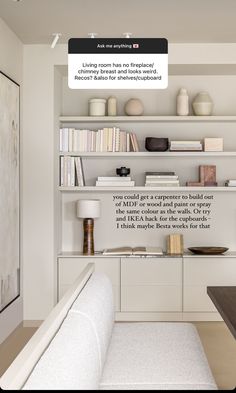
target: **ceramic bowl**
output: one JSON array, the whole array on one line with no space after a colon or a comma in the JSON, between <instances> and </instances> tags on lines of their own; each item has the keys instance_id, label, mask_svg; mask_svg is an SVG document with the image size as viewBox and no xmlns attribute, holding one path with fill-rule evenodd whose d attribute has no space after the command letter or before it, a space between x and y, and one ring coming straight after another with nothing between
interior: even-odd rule
<instances>
[{"instance_id":1,"label":"ceramic bowl","mask_svg":"<svg viewBox=\"0 0 236 393\"><path fill-rule=\"evenodd\" d=\"M168 138L161 138L151 137L147 137L145 140L145 146L146 150L151 151L164 151L168 150L169 146L169 142Z\"/></svg>"}]
</instances>

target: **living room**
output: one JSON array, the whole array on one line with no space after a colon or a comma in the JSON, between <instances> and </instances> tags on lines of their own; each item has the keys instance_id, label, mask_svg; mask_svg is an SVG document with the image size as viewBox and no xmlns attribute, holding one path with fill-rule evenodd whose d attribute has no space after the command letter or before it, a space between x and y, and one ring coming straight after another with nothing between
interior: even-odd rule
<instances>
[{"instance_id":1,"label":"living room","mask_svg":"<svg viewBox=\"0 0 236 393\"><path fill-rule=\"evenodd\" d=\"M2 170L1 231L2 259L0 263L1 290L0 317L0 375L10 375L13 381L18 372L24 374L14 364L22 350L36 351L38 359L31 362L31 373L42 354L38 349L45 323L49 331L50 314L70 295L75 281L87 271L87 283L94 274L106 274L112 286L115 326L135 324L155 329L178 327L197 329L206 362L204 368L211 371L217 389L233 389L236 385L235 303L236 259L235 191L236 123L236 60L235 23L236 5L233 0L178 1L170 0L91 1L75 0L0 0L0 117L2 144L0 157ZM171 389L185 384L167 373L167 379L163 384ZM189 388L198 389L204 383L201 378ZM29 359L25 354L20 363L25 367ZM71 303L68 299L67 314L71 313ZM26 379L22 379L20 389L24 389ZM162 388L146 380L155 389ZM138 385L132 381L132 389L136 390ZM93 265L88 274L87 265ZM10 388L6 381L3 388Z\"/></svg>"}]
</instances>

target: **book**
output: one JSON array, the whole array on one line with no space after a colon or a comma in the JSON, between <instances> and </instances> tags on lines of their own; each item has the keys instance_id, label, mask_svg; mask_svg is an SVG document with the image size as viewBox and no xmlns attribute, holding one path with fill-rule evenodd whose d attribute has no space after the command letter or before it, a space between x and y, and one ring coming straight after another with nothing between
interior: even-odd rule
<instances>
[{"instance_id":1,"label":"book","mask_svg":"<svg viewBox=\"0 0 236 393\"><path fill-rule=\"evenodd\" d=\"M116 181L118 182L122 181L123 183L123 181L127 182L131 181L131 177L130 176L124 177L126 176L119 177L121 176L107 176L109 177L103 176L105 177L100 176L96 179L99 181L114 181L112 182Z\"/></svg>"},{"instance_id":2,"label":"book","mask_svg":"<svg viewBox=\"0 0 236 393\"><path fill-rule=\"evenodd\" d=\"M169 176L175 176L175 172L146 172L145 175L148 176L166 176L164 177Z\"/></svg>"},{"instance_id":3,"label":"book","mask_svg":"<svg viewBox=\"0 0 236 393\"><path fill-rule=\"evenodd\" d=\"M75 164L76 176L76 180L75 184L80 187L86 186L85 185L85 181L83 168L82 161L81 157L75 157Z\"/></svg>"},{"instance_id":4,"label":"book","mask_svg":"<svg viewBox=\"0 0 236 393\"><path fill-rule=\"evenodd\" d=\"M152 255L163 255L163 251L161 247L133 247L135 248L129 247L120 247L118 248L106 249L103 251L103 255L135 255L139 256Z\"/></svg>"},{"instance_id":5,"label":"book","mask_svg":"<svg viewBox=\"0 0 236 393\"><path fill-rule=\"evenodd\" d=\"M184 250L183 235L181 234L172 234L167 236L167 253L170 254L183 254Z\"/></svg>"},{"instance_id":6,"label":"book","mask_svg":"<svg viewBox=\"0 0 236 393\"><path fill-rule=\"evenodd\" d=\"M117 186L124 187L133 187L135 185L135 181L119 181L121 182L115 181L96 181L96 186L107 187Z\"/></svg>"},{"instance_id":7,"label":"book","mask_svg":"<svg viewBox=\"0 0 236 393\"><path fill-rule=\"evenodd\" d=\"M158 180L177 180L178 178L178 176L177 175L171 176L159 176L161 175L157 176L153 175L154 176L146 176L146 180L151 180L149 181L155 180L153 181Z\"/></svg>"}]
</instances>

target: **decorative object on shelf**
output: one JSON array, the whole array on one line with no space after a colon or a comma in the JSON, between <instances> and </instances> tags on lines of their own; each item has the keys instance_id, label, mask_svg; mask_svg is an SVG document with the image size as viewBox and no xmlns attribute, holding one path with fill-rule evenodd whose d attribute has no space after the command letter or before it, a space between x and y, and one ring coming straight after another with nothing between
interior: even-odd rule
<instances>
[{"instance_id":1,"label":"decorative object on shelf","mask_svg":"<svg viewBox=\"0 0 236 393\"><path fill-rule=\"evenodd\" d=\"M106 112L106 99L98 98L94 98L89 100L89 116L105 116Z\"/></svg>"},{"instance_id":2,"label":"decorative object on shelf","mask_svg":"<svg viewBox=\"0 0 236 393\"><path fill-rule=\"evenodd\" d=\"M78 218L82 218L84 219L83 224L84 233L83 248L83 254L86 255L94 255L94 219L100 217L100 200L95 199L85 200L81 199L77 201L77 216Z\"/></svg>"},{"instance_id":3,"label":"decorative object on shelf","mask_svg":"<svg viewBox=\"0 0 236 393\"><path fill-rule=\"evenodd\" d=\"M116 168L116 174L121 177L125 177L129 175L130 173L130 168L124 167L119 167L121 168Z\"/></svg>"},{"instance_id":4,"label":"decorative object on shelf","mask_svg":"<svg viewBox=\"0 0 236 393\"><path fill-rule=\"evenodd\" d=\"M170 144L170 151L202 151L202 145L201 141L188 141L185 140L181 141L171 141Z\"/></svg>"},{"instance_id":5,"label":"decorative object on shelf","mask_svg":"<svg viewBox=\"0 0 236 393\"><path fill-rule=\"evenodd\" d=\"M192 252L192 253L200 255L214 255L221 254L229 250L225 247L191 247L187 249Z\"/></svg>"},{"instance_id":6,"label":"decorative object on shelf","mask_svg":"<svg viewBox=\"0 0 236 393\"><path fill-rule=\"evenodd\" d=\"M110 96L107 101L107 112L108 116L116 116L117 114L117 101L116 97L112 96Z\"/></svg>"},{"instance_id":7,"label":"decorative object on shelf","mask_svg":"<svg viewBox=\"0 0 236 393\"><path fill-rule=\"evenodd\" d=\"M176 176L174 172L146 172L145 185L145 187L176 187L180 186L179 179L177 175Z\"/></svg>"},{"instance_id":8,"label":"decorative object on shelf","mask_svg":"<svg viewBox=\"0 0 236 393\"><path fill-rule=\"evenodd\" d=\"M141 100L137 98L130 98L126 103L124 108L126 115L131 116L140 116L143 114L144 110L144 108L143 104Z\"/></svg>"},{"instance_id":9,"label":"decorative object on shelf","mask_svg":"<svg viewBox=\"0 0 236 393\"><path fill-rule=\"evenodd\" d=\"M234 179L230 179L225 182L225 186L230 187L236 187L236 180Z\"/></svg>"},{"instance_id":10,"label":"decorative object on shelf","mask_svg":"<svg viewBox=\"0 0 236 393\"><path fill-rule=\"evenodd\" d=\"M181 234L171 234L167 236L167 254L172 255L180 255L184 253L184 248L183 235Z\"/></svg>"},{"instance_id":11,"label":"decorative object on shelf","mask_svg":"<svg viewBox=\"0 0 236 393\"><path fill-rule=\"evenodd\" d=\"M214 165L203 165L199 166L199 182L195 182L189 181L185 184L188 186L193 187L198 186L202 187L207 186L217 186L218 184L216 181L216 166Z\"/></svg>"},{"instance_id":12,"label":"decorative object on shelf","mask_svg":"<svg viewBox=\"0 0 236 393\"><path fill-rule=\"evenodd\" d=\"M198 93L195 97L192 104L193 110L195 115L202 116L208 116L212 114L213 108L213 102L208 92L203 91L203 92Z\"/></svg>"},{"instance_id":13,"label":"decorative object on shelf","mask_svg":"<svg viewBox=\"0 0 236 393\"><path fill-rule=\"evenodd\" d=\"M181 88L179 91L178 96L177 94L176 111L178 116L187 116L189 113L189 97L185 88Z\"/></svg>"},{"instance_id":14,"label":"decorative object on shelf","mask_svg":"<svg viewBox=\"0 0 236 393\"><path fill-rule=\"evenodd\" d=\"M204 151L210 152L214 152L223 151L223 138L204 138Z\"/></svg>"},{"instance_id":15,"label":"decorative object on shelf","mask_svg":"<svg viewBox=\"0 0 236 393\"><path fill-rule=\"evenodd\" d=\"M149 151L167 151L169 146L169 142L168 138L162 138L150 137L146 137L145 142L145 149Z\"/></svg>"}]
</instances>

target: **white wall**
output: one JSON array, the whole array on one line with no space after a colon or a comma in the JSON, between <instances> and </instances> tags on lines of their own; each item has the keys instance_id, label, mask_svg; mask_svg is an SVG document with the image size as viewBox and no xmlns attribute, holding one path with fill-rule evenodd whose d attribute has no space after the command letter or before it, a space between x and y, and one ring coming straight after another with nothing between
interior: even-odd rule
<instances>
[{"instance_id":1,"label":"white wall","mask_svg":"<svg viewBox=\"0 0 236 393\"><path fill-rule=\"evenodd\" d=\"M54 92L60 93L60 88L55 89L55 83L59 83L59 78L54 76L54 65L67 65L67 45L59 45L52 51L48 45L29 45L24 47L24 131L23 135L24 147L23 153L24 157L23 166L24 173L23 184L24 197L23 204L23 252L24 274L24 320L31 320L44 319L54 305L55 299L56 256L55 231L56 215L61 213L54 207L58 202L58 193L54 190L55 180L55 151L56 136L54 112L59 110L58 95L54 101ZM169 60L171 64L236 64L236 45L196 44L174 44L169 46ZM70 248L71 244L64 238L66 247ZM71 97L77 99L78 93L71 93ZM73 106L72 112L75 112L75 103L72 98ZM64 109L68 108L64 101ZM197 85L193 85L194 91ZM235 80L231 78L230 83ZM73 245L77 245L76 241Z\"/></svg>"},{"instance_id":2,"label":"white wall","mask_svg":"<svg viewBox=\"0 0 236 393\"><path fill-rule=\"evenodd\" d=\"M23 45L17 37L8 27L0 17L0 70L19 84L21 88L21 109L22 107L22 94L23 60ZM21 297L19 298L11 305L4 311L0 315L0 343L9 335L22 320L23 311L22 310L22 287L21 289ZM21 279L22 277L22 266L21 268ZM22 131L22 121L21 123L21 133ZM22 137L21 140L22 143Z\"/></svg>"}]
</instances>

